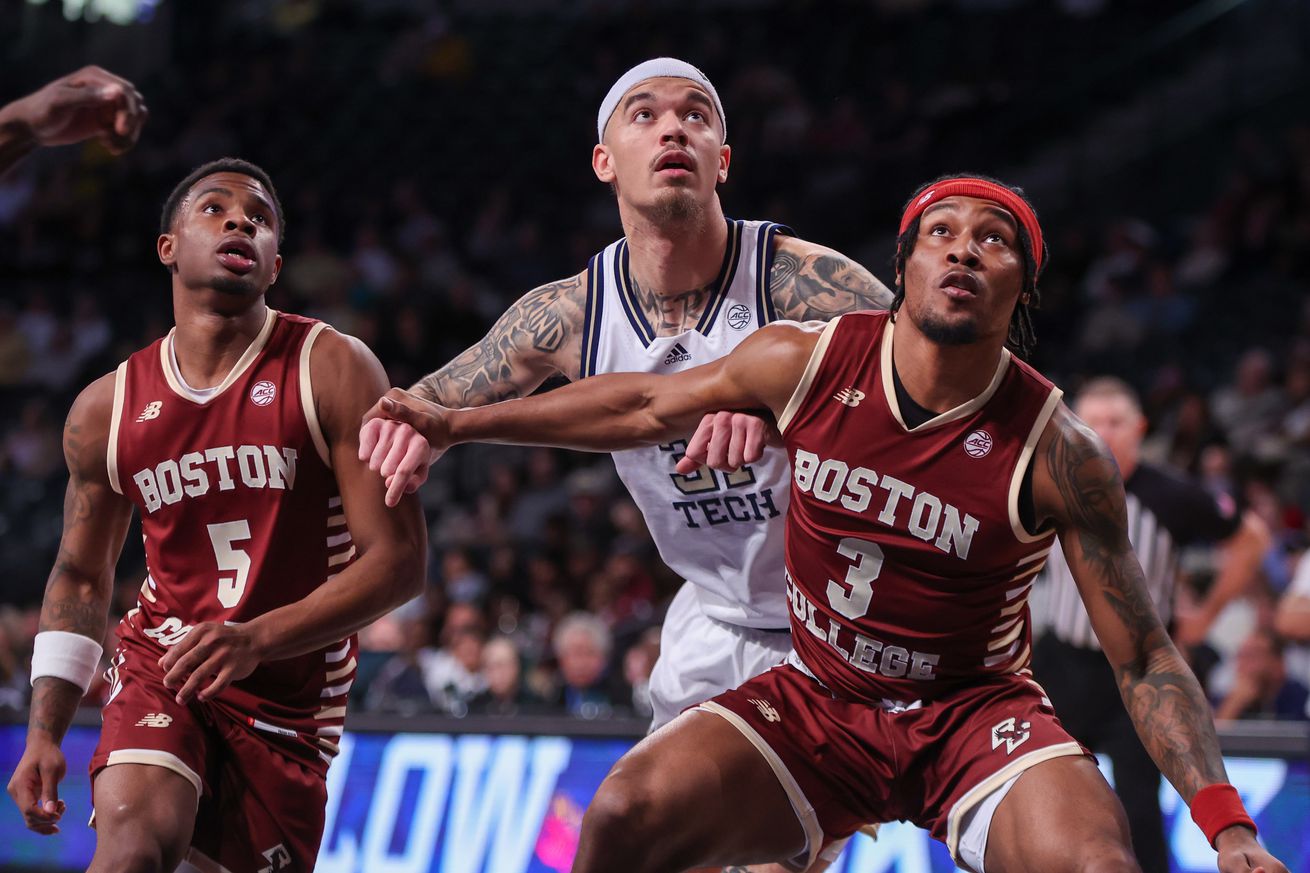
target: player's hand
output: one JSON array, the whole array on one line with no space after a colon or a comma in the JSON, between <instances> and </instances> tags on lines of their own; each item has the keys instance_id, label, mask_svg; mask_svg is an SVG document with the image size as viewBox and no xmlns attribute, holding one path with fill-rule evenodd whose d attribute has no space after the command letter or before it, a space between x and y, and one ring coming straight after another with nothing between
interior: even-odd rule
<instances>
[{"instance_id":1,"label":"player's hand","mask_svg":"<svg viewBox=\"0 0 1310 873\"><path fill-rule=\"evenodd\" d=\"M756 463L762 456L765 445L781 445L781 437L771 423L757 416L745 413L724 411L705 415L688 444L684 456L676 466L677 471L685 475L693 473L703 464L713 469L728 472L735 471L745 464Z\"/></svg>"},{"instance_id":2,"label":"player's hand","mask_svg":"<svg viewBox=\"0 0 1310 873\"><path fill-rule=\"evenodd\" d=\"M96 66L89 66L51 82L40 89L0 110L0 118L8 122L17 122L36 145L52 146L74 143L93 138L99 138L112 153L121 155L136 143L149 112L142 96L130 82Z\"/></svg>"},{"instance_id":3,"label":"player's hand","mask_svg":"<svg viewBox=\"0 0 1310 873\"><path fill-rule=\"evenodd\" d=\"M387 505L394 505L405 489L406 479L402 478L404 471L435 462L451 444L448 416L452 410L429 402L401 389L392 388L366 413L361 430L361 460L365 459L364 429L370 422L378 419L405 424L422 437L418 442L409 437L398 447L394 445L382 453L376 444L368 455L369 467L388 480ZM424 442L427 452L424 456Z\"/></svg>"},{"instance_id":4,"label":"player's hand","mask_svg":"<svg viewBox=\"0 0 1310 873\"><path fill-rule=\"evenodd\" d=\"M359 437L360 447L359 458L384 477L387 489L385 500L387 506L395 507L404 493L414 493L427 480L431 464L437 460L439 453L434 452L425 437L408 424L384 418L372 418L363 422Z\"/></svg>"},{"instance_id":5,"label":"player's hand","mask_svg":"<svg viewBox=\"0 0 1310 873\"><path fill-rule=\"evenodd\" d=\"M8 792L18 807L28 828L36 833L47 835L59 832L58 822L65 810L65 803L58 798L58 786L66 771L66 762L59 745L47 735L34 731L29 734L24 753L8 784Z\"/></svg>"},{"instance_id":6,"label":"player's hand","mask_svg":"<svg viewBox=\"0 0 1310 873\"><path fill-rule=\"evenodd\" d=\"M1218 853L1218 870L1222 873L1288 873L1288 868L1259 844L1254 833L1247 827L1235 825L1220 832L1216 838L1216 846Z\"/></svg>"},{"instance_id":7,"label":"player's hand","mask_svg":"<svg viewBox=\"0 0 1310 873\"><path fill-rule=\"evenodd\" d=\"M176 690L176 701L181 705L194 699L205 701L214 697L230 684L250 675L262 660L249 629L243 625L227 625L221 622L205 622L195 626L159 660L159 665L165 672L163 683L169 690Z\"/></svg>"}]
</instances>

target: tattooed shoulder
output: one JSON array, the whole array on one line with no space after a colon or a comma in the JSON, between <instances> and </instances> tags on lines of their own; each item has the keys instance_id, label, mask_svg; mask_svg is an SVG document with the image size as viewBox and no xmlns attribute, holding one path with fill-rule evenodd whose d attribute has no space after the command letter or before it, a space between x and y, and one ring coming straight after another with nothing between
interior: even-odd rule
<instances>
[{"instance_id":1,"label":"tattooed shoulder","mask_svg":"<svg viewBox=\"0 0 1310 873\"><path fill-rule=\"evenodd\" d=\"M443 405L458 407L479 406L530 394L548 377L558 372L571 376L575 373L579 339L586 306L586 281L584 273L532 289L517 301L496 321L485 337L441 368L420 380L411 390Z\"/></svg>"},{"instance_id":2,"label":"tattooed shoulder","mask_svg":"<svg viewBox=\"0 0 1310 873\"><path fill-rule=\"evenodd\" d=\"M849 312L874 309L888 309L893 299L892 292L865 268L835 251L819 245L789 237L779 237L770 273L770 292L779 317L800 321L827 320Z\"/></svg>"},{"instance_id":3,"label":"tattooed shoulder","mask_svg":"<svg viewBox=\"0 0 1310 873\"><path fill-rule=\"evenodd\" d=\"M63 449L70 472L77 478L107 478L107 453L115 384L115 373L110 373L91 383L76 398L66 418L63 433Z\"/></svg>"}]
</instances>

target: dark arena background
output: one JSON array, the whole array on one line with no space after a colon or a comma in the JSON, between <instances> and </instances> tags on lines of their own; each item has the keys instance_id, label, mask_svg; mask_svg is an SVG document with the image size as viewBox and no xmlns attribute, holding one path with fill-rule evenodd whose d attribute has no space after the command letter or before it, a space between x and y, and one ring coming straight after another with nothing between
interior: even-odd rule
<instances>
[{"instance_id":1,"label":"dark arena background","mask_svg":"<svg viewBox=\"0 0 1310 873\"><path fill-rule=\"evenodd\" d=\"M1218 722L1229 772L1269 847L1294 871L1310 870L1310 623L1310 601L1310 263L1310 4L1302 0L865 0L857 3L756 0L302 0L0 0L0 105L91 62L134 81L151 108L139 145L118 159L94 143L38 151L0 179L0 766L7 780L23 751L32 647L43 589L58 546L65 481L60 424L80 388L171 328L167 277L154 256L160 205L191 167L231 153L268 169L286 206L285 274L268 295L273 308L319 317L368 343L403 388L479 340L496 317L529 288L574 273L621 232L613 196L589 169L597 105L619 73L646 57L670 54L697 64L716 83L730 118L731 178L719 191L728 216L776 220L861 262L890 286L894 232L903 202L919 182L953 170L979 171L1023 186L1040 212L1050 248L1032 362L1071 395L1092 376L1116 375L1139 391L1150 427L1142 452L1261 519L1271 534L1255 578L1187 652L1214 706L1243 716ZM645 732L662 613L681 581L662 565L607 456L480 446L451 451L422 490L431 550L426 593L366 629L341 753L330 768L327 824L317 871L537 873L570 869L586 804L612 763ZM12 802L0 804L0 870L84 870L94 847L87 768L107 687L94 684L66 741L68 814L53 838L28 832ZM874 841L858 836L832 869L838 873L942 873L954 867L944 847L902 822ZM1214 871L1214 853L1167 782L1161 797L1173 871ZM1187 616L1214 581L1223 550L1199 545L1182 550L1175 615ZM140 533L130 533L118 568L113 620L131 608L145 572ZM565 665L552 634L570 615L588 629L599 668ZM1256 686L1262 702L1233 710L1234 689ZM1034 624L1044 628L1041 582L1034 592ZM512 683L508 698L488 694L488 683Z\"/></svg>"}]
</instances>

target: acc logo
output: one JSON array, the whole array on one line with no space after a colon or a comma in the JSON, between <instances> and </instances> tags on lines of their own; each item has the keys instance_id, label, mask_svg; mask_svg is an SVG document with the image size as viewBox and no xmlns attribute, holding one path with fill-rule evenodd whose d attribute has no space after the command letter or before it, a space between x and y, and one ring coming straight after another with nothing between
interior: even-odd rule
<instances>
[{"instance_id":1,"label":"acc logo","mask_svg":"<svg viewBox=\"0 0 1310 873\"><path fill-rule=\"evenodd\" d=\"M1025 721L1016 724L1016 719L1011 717L995 725L991 730L991 742L993 751L1004 743L1007 756L1030 737L1030 722Z\"/></svg>"},{"instance_id":2,"label":"acc logo","mask_svg":"<svg viewBox=\"0 0 1310 873\"><path fill-rule=\"evenodd\" d=\"M767 701L760 699L751 699L747 701L756 706L762 716L766 721L773 722L780 722L780 715L772 705Z\"/></svg>"},{"instance_id":3,"label":"acc logo","mask_svg":"<svg viewBox=\"0 0 1310 873\"><path fill-rule=\"evenodd\" d=\"M136 420L139 423L158 418L160 414L162 406L162 401L150 401L145 407Z\"/></svg>"},{"instance_id":4,"label":"acc logo","mask_svg":"<svg viewBox=\"0 0 1310 873\"><path fill-rule=\"evenodd\" d=\"M990 434L984 430L975 430L966 437L963 444L965 451L970 457L979 458L986 456L992 448L993 440Z\"/></svg>"},{"instance_id":5,"label":"acc logo","mask_svg":"<svg viewBox=\"0 0 1310 873\"><path fill-rule=\"evenodd\" d=\"M276 387L271 381L265 380L261 380L254 385L251 390L251 401L256 405L261 407L270 405L274 401L276 393Z\"/></svg>"},{"instance_id":6,"label":"acc logo","mask_svg":"<svg viewBox=\"0 0 1310 873\"><path fill-rule=\"evenodd\" d=\"M746 305L738 303L733 305L729 310L727 317L727 322L732 329L736 330L742 330L749 324L750 318L750 310Z\"/></svg>"}]
</instances>

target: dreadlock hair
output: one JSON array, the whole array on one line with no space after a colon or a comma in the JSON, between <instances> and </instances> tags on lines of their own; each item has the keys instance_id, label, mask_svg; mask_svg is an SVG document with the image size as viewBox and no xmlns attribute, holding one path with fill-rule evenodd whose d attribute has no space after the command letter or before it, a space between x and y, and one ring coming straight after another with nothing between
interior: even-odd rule
<instances>
[{"instance_id":1,"label":"dreadlock hair","mask_svg":"<svg viewBox=\"0 0 1310 873\"><path fill-rule=\"evenodd\" d=\"M1018 234L1024 269L1021 294L1011 319L1006 343L1016 355L1026 359L1036 345L1036 337L1031 312L1040 308L1040 293L1037 286L1040 271L1036 267L1032 240L1024 227L1019 223ZM904 282L905 266L914 249L920 229L921 216L915 218L896 241L896 253L893 260L896 278L894 298L890 308L893 319L904 301L905 293ZM954 173L941 176L918 187L906 202L903 212L928 189L943 181L964 177L981 179L1007 188L1032 208L1031 203L1020 187L1012 186L986 175L971 173ZM1044 242L1041 262L1044 266L1049 260L1049 249Z\"/></svg>"},{"instance_id":2,"label":"dreadlock hair","mask_svg":"<svg viewBox=\"0 0 1310 873\"><path fill-rule=\"evenodd\" d=\"M206 176L226 172L247 176L259 182L271 198L277 223L279 246L283 240L285 228L283 209L273 184L267 172L260 167L243 159L232 157L224 157L198 166L176 185L166 200L161 213L160 234L170 233L183 200L193 185Z\"/></svg>"}]
</instances>

